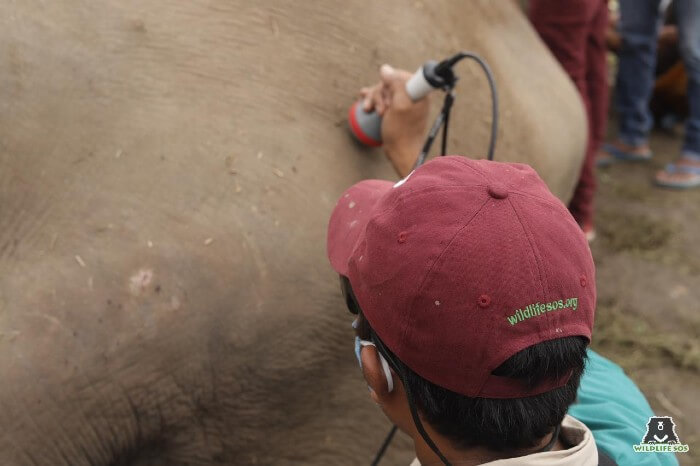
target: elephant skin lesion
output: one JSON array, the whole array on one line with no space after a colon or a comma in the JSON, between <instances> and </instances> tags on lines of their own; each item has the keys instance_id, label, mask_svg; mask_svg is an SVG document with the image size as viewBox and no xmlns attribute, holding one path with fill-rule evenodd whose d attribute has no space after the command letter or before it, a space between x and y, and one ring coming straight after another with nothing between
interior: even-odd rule
<instances>
[{"instance_id":1,"label":"elephant skin lesion","mask_svg":"<svg viewBox=\"0 0 700 466\"><path fill-rule=\"evenodd\" d=\"M129 283L129 290L131 294L135 296L139 296L145 292L153 281L154 273L152 269L148 268L142 268L130 276L128 283Z\"/></svg>"},{"instance_id":2,"label":"elephant skin lesion","mask_svg":"<svg viewBox=\"0 0 700 466\"><path fill-rule=\"evenodd\" d=\"M140 19L136 19L131 21L130 26L131 30L137 33L141 33L142 34L147 32L147 28L144 21Z\"/></svg>"}]
</instances>

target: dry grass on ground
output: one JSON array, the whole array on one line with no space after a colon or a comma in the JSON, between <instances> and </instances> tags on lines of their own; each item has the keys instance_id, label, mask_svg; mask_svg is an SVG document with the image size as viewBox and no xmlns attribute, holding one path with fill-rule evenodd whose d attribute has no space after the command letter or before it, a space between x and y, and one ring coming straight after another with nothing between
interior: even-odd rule
<instances>
[{"instance_id":1,"label":"dry grass on ground","mask_svg":"<svg viewBox=\"0 0 700 466\"><path fill-rule=\"evenodd\" d=\"M677 156L681 142L679 135L656 133L652 136L653 161L645 164L619 164L599 171L599 191L597 201L597 223L598 237L592 247L597 267L597 278L599 298L594 339L594 348L623 366L644 392L657 414L673 416L677 424L677 432L682 441L690 445L690 455L679 455L680 464L700 464L700 406L697 402L700 384L700 190L678 192L654 187L651 182L654 173Z\"/></svg>"}]
</instances>

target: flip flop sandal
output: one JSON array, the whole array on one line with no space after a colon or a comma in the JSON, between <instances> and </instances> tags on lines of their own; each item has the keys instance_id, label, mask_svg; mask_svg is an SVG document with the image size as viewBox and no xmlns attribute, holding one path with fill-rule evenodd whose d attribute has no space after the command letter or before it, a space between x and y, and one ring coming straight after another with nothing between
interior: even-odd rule
<instances>
[{"instance_id":1,"label":"flip flop sandal","mask_svg":"<svg viewBox=\"0 0 700 466\"><path fill-rule=\"evenodd\" d=\"M688 189L700 187L700 166L690 166L671 163L665 166L665 172L671 174L692 174L693 176L683 180L673 181L664 181L657 178L654 180L656 185L663 187L678 189Z\"/></svg>"},{"instance_id":2,"label":"flip flop sandal","mask_svg":"<svg viewBox=\"0 0 700 466\"><path fill-rule=\"evenodd\" d=\"M607 167L615 163L616 159L612 153L611 148L615 147L608 143L603 143L600 147L599 152L603 152L607 154L607 157L603 157L597 156L595 161L596 167Z\"/></svg>"},{"instance_id":3,"label":"flip flop sandal","mask_svg":"<svg viewBox=\"0 0 700 466\"><path fill-rule=\"evenodd\" d=\"M611 166L615 161L615 159L611 154L607 157L601 157L597 155L596 158L595 163L596 167L600 167L599 168ZM600 149L604 152L609 153L603 149Z\"/></svg>"},{"instance_id":4,"label":"flip flop sandal","mask_svg":"<svg viewBox=\"0 0 700 466\"><path fill-rule=\"evenodd\" d=\"M602 145L602 150L612 156L609 158L598 158L595 164L599 167L605 167L617 161L642 162L651 160L653 155L651 151L643 154L636 154L624 151L611 144L606 144Z\"/></svg>"}]
</instances>

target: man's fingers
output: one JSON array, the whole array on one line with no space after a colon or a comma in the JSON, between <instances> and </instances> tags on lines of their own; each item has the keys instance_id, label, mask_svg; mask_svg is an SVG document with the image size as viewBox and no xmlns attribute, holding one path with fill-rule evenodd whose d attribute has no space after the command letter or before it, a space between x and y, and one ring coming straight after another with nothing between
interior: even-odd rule
<instances>
[{"instance_id":1,"label":"man's fingers","mask_svg":"<svg viewBox=\"0 0 700 466\"><path fill-rule=\"evenodd\" d=\"M381 89L377 96L376 103L377 110L380 115L383 116L384 112L391 106L393 93L389 86L383 85Z\"/></svg>"},{"instance_id":2,"label":"man's fingers","mask_svg":"<svg viewBox=\"0 0 700 466\"><path fill-rule=\"evenodd\" d=\"M371 94L367 94L364 98L363 103L363 109L365 112L369 112L373 110L373 105L372 101Z\"/></svg>"},{"instance_id":3,"label":"man's fingers","mask_svg":"<svg viewBox=\"0 0 700 466\"><path fill-rule=\"evenodd\" d=\"M370 112L374 108L373 95L375 91L375 87L363 87L360 92L360 94L363 99L363 111Z\"/></svg>"},{"instance_id":4,"label":"man's fingers","mask_svg":"<svg viewBox=\"0 0 700 466\"><path fill-rule=\"evenodd\" d=\"M384 84L391 84L394 80L396 76L396 71L392 66L387 64L383 64L380 68L380 78Z\"/></svg>"},{"instance_id":5,"label":"man's fingers","mask_svg":"<svg viewBox=\"0 0 700 466\"><path fill-rule=\"evenodd\" d=\"M376 85L371 87L365 87L361 89L360 94L363 100L362 107L364 111L369 112L375 110L379 111L382 105L381 98L381 92L382 84L380 83ZM383 112L383 107L381 109Z\"/></svg>"},{"instance_id":6,"label":"man's fingers","mask_svg":"<svg viewBox=\"0 0 700 466\"><path fill-rule=\"evenodd\" d=\"M380 82L374 86L361 88L360 92L360 96L362 100L362 109L367 112L375 111L382 115L393 105L394 95L406 79L407 72L402 70L398 70L387 64L380 66Z\"/></svg>"},{"instance_id":7,"label":"man's fingers","mask_svg":"<svg viewBox=\"0 0 700 466\"><path fill-rule=\"evenodd\" d=\"M382 92L376 92L373 101L375 110L380 116L384 114L386 107L385 103L382 97Z\"/></svg>"}]
</instances>

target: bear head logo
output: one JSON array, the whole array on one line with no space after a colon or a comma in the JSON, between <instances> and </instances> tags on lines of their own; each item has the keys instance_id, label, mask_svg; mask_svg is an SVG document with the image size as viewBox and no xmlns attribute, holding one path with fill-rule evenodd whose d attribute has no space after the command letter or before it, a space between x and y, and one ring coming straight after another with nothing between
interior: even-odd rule
<instances>
[{"instance_id":1,"label":"bear head logo","mask_svg":"<svg viewBox=\"0 0 700 466\"><path fill-rule=\"evenodd\" d=\"M675 425L672 418L669 416L651 416L647 424L647 431L641 443L652 444L658 443L665 444L675 444L680 443L679 439L675 431Z\"/></svg>"}]
</instances>

